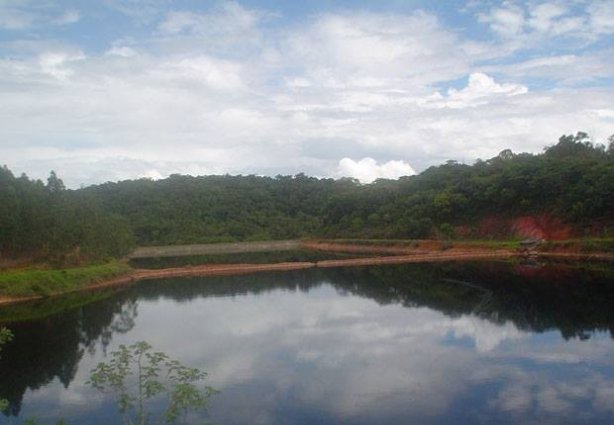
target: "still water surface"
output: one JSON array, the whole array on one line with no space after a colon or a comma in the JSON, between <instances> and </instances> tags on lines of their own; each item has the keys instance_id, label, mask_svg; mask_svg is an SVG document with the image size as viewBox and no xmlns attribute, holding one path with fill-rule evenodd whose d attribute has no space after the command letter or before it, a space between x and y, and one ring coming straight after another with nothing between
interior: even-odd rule
<instances>
[{"instance_id":1,"label":"still water surface","mask_svg":"<svg viewBox=\"0 0 614 425\"><path fill-rule=\"evenodd\" d=\"M122 422L111 399L86 386L90 370L119 345L144 340L182 362L209 372L208 384L222 392L212 398L208 412L194 424L206 419L218 424L503 424L614 423L614 269L605 267L593 271L573 266L514 265L505 263L474 263L466 264L413 265L282 272L243 276L150 281L124 291L101 295L91 303L38 319L14 320L35 310L42 316L58 308L59 300L5 311L1 317L13 331L16 339L4 348L0 362L0 396L10 399L10 415L0 417L0 423L19 424L34 417L47 424L63 417L70 424L109 424Z\"/></svg>"}]
</instances>

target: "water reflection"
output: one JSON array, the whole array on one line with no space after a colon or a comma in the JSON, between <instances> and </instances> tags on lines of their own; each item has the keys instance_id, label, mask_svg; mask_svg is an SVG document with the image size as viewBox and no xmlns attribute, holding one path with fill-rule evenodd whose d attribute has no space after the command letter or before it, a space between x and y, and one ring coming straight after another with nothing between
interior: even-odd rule
<instances>
[{"instance_id":1,"label":"water reflection","mask_svg":"<svg viewBox=\"0 0 614 425\"><path fill-rule=\"evenodd\" d=\"M83 388L88 372L109 347L144 339L186 363L210 372L211 385L223 391L212 403L211 418L219 424L248 423L524 423L541 422L608 423L614 413L610 402L614 397L614 311L614 281L611 270L588 270L564 266L544 267L493 263L457 265L373 267L262 274L248 276L149 282L85 306L40 320L10 324L17 336L0 361L0 394L10 399L12 415L33 416L70 419L70 423L106 423L114 418L111 405Z\"/></svg>"},{"instance_id":2,"label":"water reflection","mask_svg":"<svg viewBox=\"0 0 614 425\"><path fill-rule=\"evenodd\" d=\"M399 303L407 307L429 307L450 316L473 314L497 323L511 321L519 328L534 332L541 332L552 329L559 330L564 338L578 337L588 338L593 331L609 331L614 338L614 270L607 268L590 268L561 264L552 265L489 263L363 267L286 272L282 274L268 274L210 279L180 279L152 282L139 289L139 295L147 299L166 297L178 301L187 301L203 296L215 296L257 294L275 289L296 289L306 292L326 281L342 293L354 294L374 300L383 305Z\"/></svg>"},{"instance_id":3,"label":"water reflection","mask_svg":"<svg viewBox=\"0 0 614 425\"><path fill-rule=\"evenodd\" d=\"M132 296L124 296L102 302L94 303L40 320L8 324L17 337L5 346L0 364L0 394L9 401L9 415L19 415L22 398L27 389L34 390L41 388L57 379L66 389L74 378L85 351L94 356L98 345L104 352L109 344L114 333L126 333L134 327L134 321L137 315L137 302Z\"/></svg>"}]
</instances>

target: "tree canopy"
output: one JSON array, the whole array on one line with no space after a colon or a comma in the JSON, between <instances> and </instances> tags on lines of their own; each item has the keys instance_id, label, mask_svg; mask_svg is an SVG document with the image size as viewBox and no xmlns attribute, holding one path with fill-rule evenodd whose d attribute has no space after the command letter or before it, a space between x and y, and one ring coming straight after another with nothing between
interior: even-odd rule
<instances>
[{"instance_id":1,"label":"tree canopy","mask_svg":"<svg viewBox=\"0 0 614 425\"><path fill-rule=\"evenodd\" d=\"M586 133L579 132L575 135L562 135L557 144L547 147L539 154L515 153L508 149L487 160L478 160L472 165L450 161L427 169L418 175L392 180L381 179L364 185L353 179L320 179L303 175L267 177L253 176L193 176L174 175L162 180L138 179L98 185L76 190L67 190L61 179L52 171L46 184L23 175L16 178L6 166L0 169L0 252L5 255L53 258L63 261L88 261L125 255L134 244L155 245L297 238L301 237L420 238L456 235L458 228L475 229L481 220L490 217L512 217L533 214L548 214L572 225L580 235L597 224L602 234L611 232L614 207L614 135L608 139L609 145L593 144Z\"/></svg>"}]
</instances>

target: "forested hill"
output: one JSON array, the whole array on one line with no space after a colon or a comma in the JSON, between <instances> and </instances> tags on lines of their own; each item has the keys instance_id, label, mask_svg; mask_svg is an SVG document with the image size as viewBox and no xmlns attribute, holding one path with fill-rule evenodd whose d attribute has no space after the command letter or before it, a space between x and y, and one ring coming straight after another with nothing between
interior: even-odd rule
<instances>
[{"instance_id":1,"label":"forested hill","mask_svg":"<svg viewBox=\"0 0 614 425\"><path fill-rule=\"evenodd\" d=\"M546 148L542 154L515 154L508 150L489 160L467 165L452 161L426 170L417 176L403 177L398 180L378 180L372 184L362 185L354 179L318 179L304 175L268 177L246 176L211 176L195 177L175 175L160 181L133 180L90 187L82 191L100 200L107 211L121 215L129 221L139 244L165 244L289 238L308 236L347 237L422 238L484 232L484 219L507 218L531 215L547 215L574 225L574 230L581 232L589 226L603 228L603 223L612 223L614 208L614 146L592 145L583 132L573 136L563 136L556 145ZM501 224L495 224L496 230L501 232Z\"/></svg>"},{"instance_id":2,"label":"forested hill","mask_svg":"<svg viewBox=\"0 0 614 425\"><path fill-rule=\"evenodd\" d=\"M208 176L196 177L177 175L158 181L145 179L108 183L77 190L65 190L56 176L52 175L46 185L23 176L16 179L6 167L0 173L0 248L4 254L47 254L52 251L91 251L90 257L100 257L102 251L116 257L121 250L117 245L129 245L132 236L139 245L174 244L242 240L282 239L311 236L366 238L491 237L510 237L512 219L531 216L550 220L558 227L563 226L578 237L591 231L594 237L611 234L614 215L614 137L610 137L608 148L592 144L583 132L573 136L562 136L557 144L546 148L542 154L516 154L506 149L496 157L470 165L449 161L445 164L430 168L418 175L392 180L379 180L365 186L352 179L319 179L303 175L269 177L247 176ZM96 244L105 245L96 251Z\"/></svg>"}]
</instances>

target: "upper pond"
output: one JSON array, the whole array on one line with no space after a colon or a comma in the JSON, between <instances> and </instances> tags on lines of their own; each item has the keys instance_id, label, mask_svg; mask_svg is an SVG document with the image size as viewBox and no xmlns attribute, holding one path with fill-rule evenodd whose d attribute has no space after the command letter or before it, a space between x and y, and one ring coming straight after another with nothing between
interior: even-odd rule
<instances>
[{"instance_id":1,"label":"upper pond","mask_svg":"<svg viewBox=\"0 0 614 425\"><path fill-rule=\"evenodd\" d=\"M63 417L69 425L121 423L113 400L86 385L90 371L120 345L144 340L182 362L209 372L207 383L220 391L197 423L209 420L218 425L245 424L504 424L614 423L614 269L605 267L589 269L570 265L527 265L504 263L470 263L322 269L223 277L149 281L122 291L92 295L89 303L77 306L83 299L72 297L0 310L0 320L13 330L15 340L4 347L0 364L0 396L10 400L10 416L0 416L0 422L19 424L32 417L48 425Z\"/></svg>"}]
</instances>

